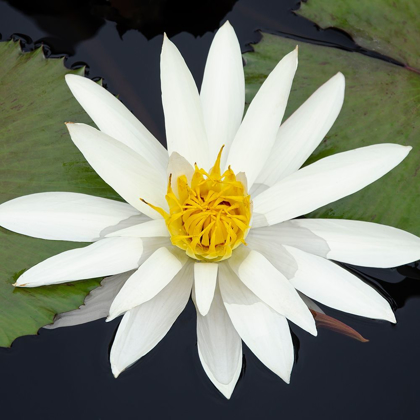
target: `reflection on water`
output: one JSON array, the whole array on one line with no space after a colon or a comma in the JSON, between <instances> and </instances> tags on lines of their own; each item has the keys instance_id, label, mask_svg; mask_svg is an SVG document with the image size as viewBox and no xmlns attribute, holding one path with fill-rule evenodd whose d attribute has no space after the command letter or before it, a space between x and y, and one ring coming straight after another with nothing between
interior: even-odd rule
<instances>
[{"instance_id":1,"label":"reflection on water","mask_svg":"<svg viewBox=\"0 0 420 420\"><path fill-rule=\"evenodd\" d=\"M355 267L351 267L350 271L354 272L367 282L380 289L382 293L390 302L394 310L403 308L408 300L413 297L420 297L420 262L416 262L407 265L392 269L359 268Z\"/></svg>"},{"instance_id":2,"label":"reflection on water","mask_svg":"<svg viewBox=\"0 0 420 420\"><path fill-rule=\"evenodd\" d=\"M39 337L23 337L15 341L12 349L0 349L0 388L4 397L1 410L5 418L82 419L215 419L305 419L310 418L335 419L420 419L418 392L420 337L420 264L416 263L394 269L374 269L344 266L381 291L397 311L397 325L368 320L324 308L328 314L352 326L371 341L364 344L322 329L316 339L292 325L296 360L291 385L287 386L272 374L245 348L246 370L230 402L224 401L212 386L202 371L197 355L194 308L190 303L168 335L153 351L116 381L110 373L107 349L119 321L107 324L101 321L76 327L41 332ZM311 23L290 13L297 0L222 0L186 2L170 0L100 0L39 0L32 2L21 0L2 1L17 10L12 18L0 12L0 31L5 39L18 32L30 48L42 41L56 54L69 54L68 66L83 61L90 65L92 76L105 76L111 91L119 94L122 99L161 140L164 130L160 97L158 65L161 38L146 41L165 31L171 36L177 35L176 43L185 54L195 77L199 83L211 37L206 31L214 31L226 16L232 21L244 50L247 43L258 39L255 29L283 32L356 51L357 47L347 35L334 31L320 31Z\"/></svg>"},{"instance_id":3,"label":"reflection on water","mask_svg":"<svg viewBox=\"0 0 420 420\"><path fill-rule=\"evenodd\" d=\"M231 11L237 0L180 0L176 1L170 0L112 0L103 2L97 1L91 10L96 14L116 23L118 32L122 35L128 30L133 29L139 30L148 40L165 32L171 37L181 32L188 32L195 36L201 36L210 31L215 31L226 14Z\"/></svg>"},{"instance_id":4,"label":"reflection on water","mask_svg":"<svg viewBox=\"0 0 420 420\"><path fill-rule=\"evenodd\" d=\"M93 37L105 22L103 19L91 13L91 6L89 1L81 0L40 0L36 1L16 0L6 0L5 2L14 8L31 17L41 29L49 35L43 37L42 41L54 49L56 53L74 54L76 45L85 40ZM20 34L24 30L17 30Z\"/></svg>"},{"instance_id":5,"label":"reflection on water","mask_svg":"<svg viewBox=\"0 0 420 420\"><path fill-rule=\"evenodd\" d=\"M120 36L132 29L139 30L148 40L165 32L171 37L181 32L188 32L195 36L201 36L208 32L214 32L219 26L220 22L238 0L202 0L198 1L186 0L89 0L40 0L32 2L25 0L5 0L9 5L35 20L38 26L49 34L41 40L52 47L56 53L74 54L76 45L85 40L94 37L101 26L105 25L105 19L117 23L117 29Z\"/></svg>"}]
</instances>

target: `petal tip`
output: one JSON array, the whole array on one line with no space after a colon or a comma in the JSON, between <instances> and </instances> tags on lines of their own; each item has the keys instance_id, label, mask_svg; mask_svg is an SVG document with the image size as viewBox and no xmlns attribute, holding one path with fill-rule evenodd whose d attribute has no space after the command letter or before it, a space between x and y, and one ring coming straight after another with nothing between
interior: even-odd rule
<instances>
[{"instance_id":1,"label":"petal tip","mask_svg":"<svg viewBox=\"0 0 420 420\"><path fill-rule=\"evenodd\" d=\"M233 390L229 392L224 393L226 392L222 392L222 395L228 400L230 400L233 393Z\"/></svg>"},{"instance_id":2,"label":"petal tip","mask_svg":"<svg viewBox=\"0 0 420 420\"><path fill-rule=\"evenodd\" d=\"M163 34L163 40L162 49L166 46L171 44L172 43L167 35L167 34L165 31Z\"/></svg>"},{"instance_id":3,"label":"petal tip","mask_svg":"<svg viewBox=\"0 0 420 420\"><path fill-rule=\"evenodd\" d=\"M390 310L387 314L386 319L387 320L392 323L395 324L397 323L396 316L395 318L395 313L394 313L391 308Z\"/></svg>"},{"instance_id":4,"label":"petal tip","mask_svg":"<svg viewBox=\"0 0 420 420\"><path fill-rule=\"evenodd\" d=\"M314 320L314 323L307 329L307 333L308 332L315 337L317 337L318 333L315 322Z\"/></svg>"},{"instance_id":5,"label":"petal tip","mask_svg":"<svg viewBox=\"0 0 420 420\"><path fill-rule=\"evenodd\" d=\"M78 78L83 77L78 75L72 74L66 74L65 76L65 80L67 84L74 82L72 81L77 81Z\"/></svg>"},{"instance_id":6,"label":"petal tip","mask_svg":"<svg viewBox=\"0 0 420 420\"><path fill-rule=\"evenodd\" d=\"M222 28L225 27L232 27L232 25L231 25L229 20L226 20L224 24L221 26Z\"/></svg>"},{"instance_id":7,"label":"petal tip","mask_svg":"<svg viewBox=\"0 0 420 420\"><path fill-rule=\"evenodd\" d=\"M114 315L110 315L106 318L105 322L110 322L116 318L116 316Z\"/></svg>"},{"instance_id":8,"label":"petal tip","mask_svg":"<svg viewBox=\"0 0 420 420\"><path fill-rule=\"evenodd\" d=\"M120 370L115 366L111 364L111 370L113 375L115 379L119 377L119 375L123 372Z\"/></svg>"},{"instance_id":9,"label":"petal tip","mask_svg":"<svg viewBox=\"0 0 420 420\"><path fill-rule=\"evenodd\" d=\"M208 314L210 307L204 307L206 308L200 307L198 309L200 314L204 317Z\"/></svg>"},{"instance_id":10,"label":"petal tip","mask_svg":"<svg viewBox=\"0 0 420 420\"><path fill-rule=\"evenodd\" d=\"M345 77L343 73L339 72L334 76L333 75L333 79L337 80L338 84L342 86L343 90L345 87Z\"/></svg>"}]
</instances>

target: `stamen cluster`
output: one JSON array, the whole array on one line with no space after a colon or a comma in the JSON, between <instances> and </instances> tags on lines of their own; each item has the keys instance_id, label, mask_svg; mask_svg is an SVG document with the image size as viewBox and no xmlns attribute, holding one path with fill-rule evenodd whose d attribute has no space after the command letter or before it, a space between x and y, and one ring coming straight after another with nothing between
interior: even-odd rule
<instances>
[{"instance_id":1,"label":"stamen cluster","mask_svg":"<svg viewBox=\"0 0 420 420\"><path fill-rule=\"evenodd\" d=\"M251 212L251 200L243 183L239 181L230 167L222 174L220 168L221 150L213 167L209 173L195 165L195 170L189 186L186 175L181 176L176 180L177 194L173 191L172 180L170 176L166 199L169 206L169 214L160 209L156 208L164 217L174 245L186 251L187 255L197 260L220 261L229 258L236 247L245 242L245 238L250 226Z\"/></svg>"}]
</instances>

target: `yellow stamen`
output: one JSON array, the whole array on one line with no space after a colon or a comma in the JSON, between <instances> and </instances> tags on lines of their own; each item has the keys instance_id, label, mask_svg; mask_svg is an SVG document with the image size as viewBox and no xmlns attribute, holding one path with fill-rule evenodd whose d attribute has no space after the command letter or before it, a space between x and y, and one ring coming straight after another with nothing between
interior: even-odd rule
<instances>
[{"instance_id":1,"label":"yellow stamen","mask_svg":"<svg viewBox=\"0 0 420 420\"><path fill-rule=\"evenodd\" d=\"M195 170L189 186L185 175L181 176L176 180L178 188L178 195L173 192L171 185L172 177L170 175L166 197L169 208L169 214L162 209L142 200L164 217L166 224L171 235L171 242L176 246L186 251L187 255L198 260L215 262L230 258L233 250L241 244L245 244L245 238L248 232L252 211L252 202L242 183L236 179L236 176L230 167L222 174L220 166L222 147L213 166L209 172L195 165Z\"/></svg>"}]
</instances>

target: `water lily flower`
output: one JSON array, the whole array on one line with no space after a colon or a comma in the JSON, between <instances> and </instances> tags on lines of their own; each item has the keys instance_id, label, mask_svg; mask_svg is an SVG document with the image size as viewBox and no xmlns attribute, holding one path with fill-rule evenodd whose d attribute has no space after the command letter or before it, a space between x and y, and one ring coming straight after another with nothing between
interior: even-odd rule
<instances>
[{"instance_id":1,"label":"water lily flower","mask_svg":"<svg viewBox=\"0 0 420 420\"><path fill-rule=\"evenodd\" d=\"M378 144L330 156L305 167L301 167L335 122L344 101L345 79L340 72L326 82L291 116L281 125L298 61L297 49L285 56L266 79L252 101L244 117L245 89L242 58L239 43L231 25L227 22L215 36L209 52L200 94L179 51L168 38L164 38L161 57L161 84L167 143L167 151L118 99L97 84L84 77L69 75L65 78L73 94L99 129L84 124L66 123L71 139L97 173L124 199L126 203L82 194L62 192L39 193L14 199L0 206L0 224L7 229L37 238L93 243L88 246L61 253L38 264L21 275L14 286L35 287L106 276L101 292L91 297L93 310L86 315L90 320L107 314L109 320L124 314L109 355L115 377L155 347L166 334L185 307L191 295L197 309L197 334L199 358L208 377L226 398L230 398L242 368L242 341L270 369L288 384L294 360L294 353L288 320L315 336L317 331L312 312L316 301L332 308L365 317L396 322L390 304L375 289L335 263L339 262L371 267L394 267L420 259L420 238L392 227L362 221L298 218L322 206L359 191L390 171L406 157L411 148L393 144Z\"/></svg>"}]
</instances>

